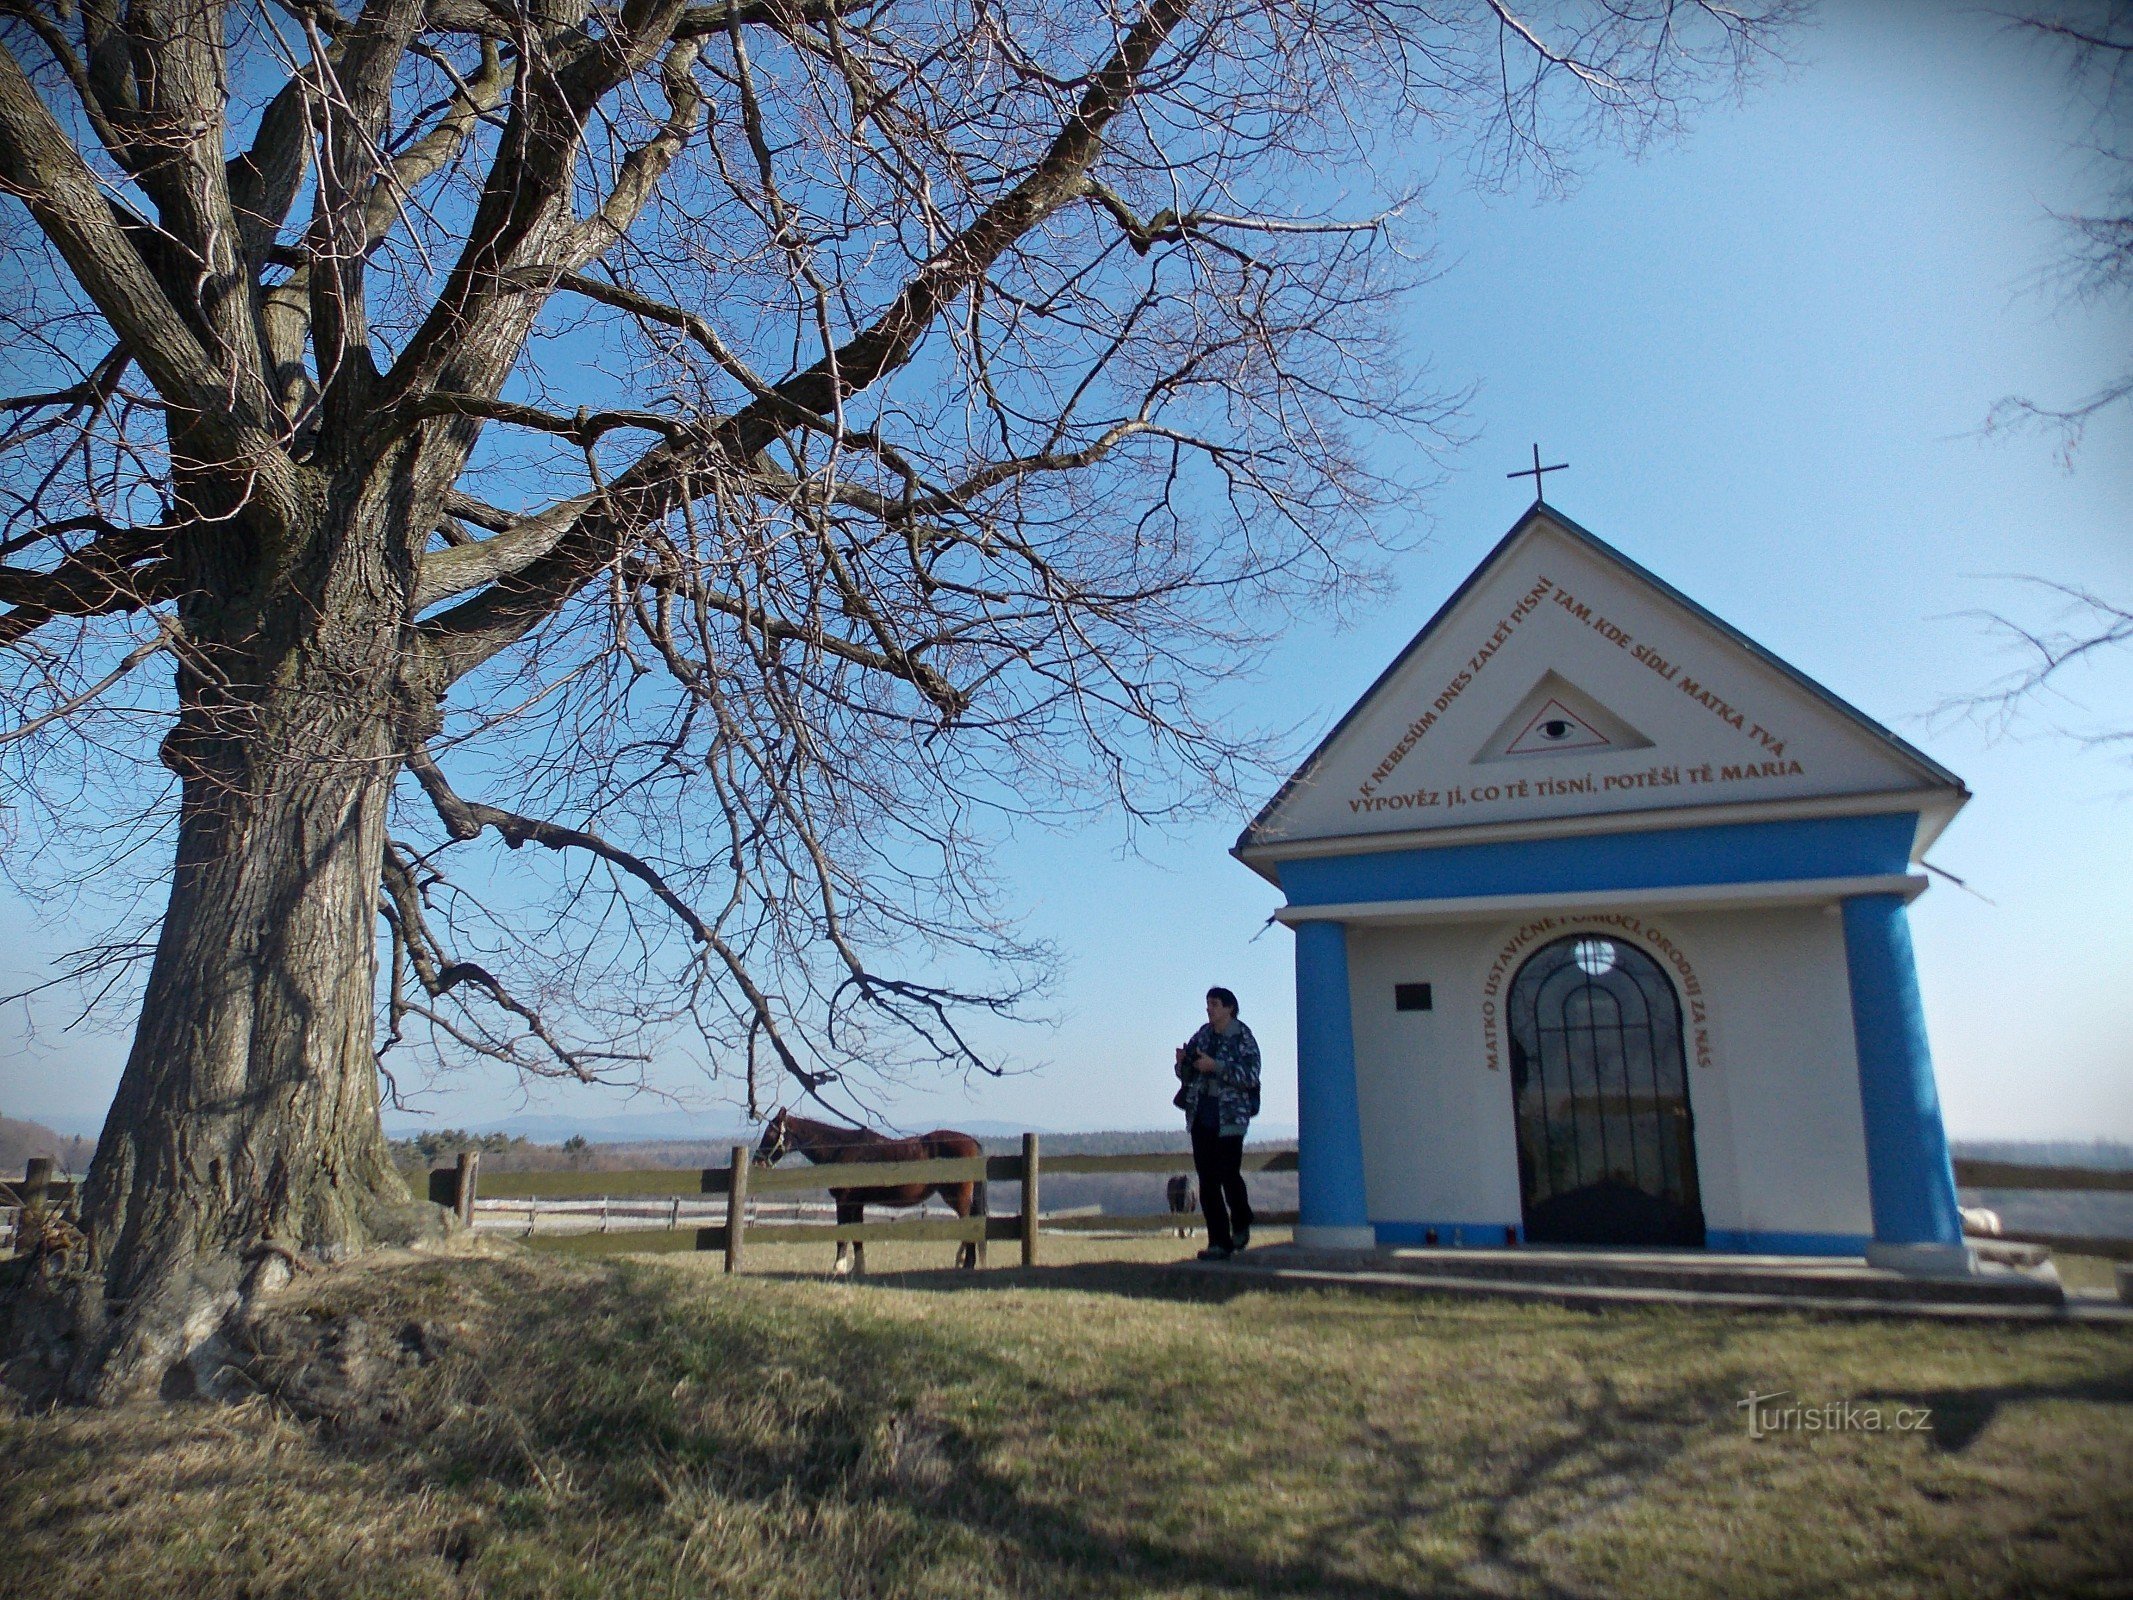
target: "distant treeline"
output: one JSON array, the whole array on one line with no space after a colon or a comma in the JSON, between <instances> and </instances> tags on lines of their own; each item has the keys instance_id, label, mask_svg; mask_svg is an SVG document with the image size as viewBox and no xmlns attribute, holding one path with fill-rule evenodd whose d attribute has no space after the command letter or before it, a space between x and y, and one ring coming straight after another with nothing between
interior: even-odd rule
<instances>
[{"instance_id":1,"label":"distant treeline","mask_svg":"<svg viewBox=\"0 0 2133 1600\"><path fill-rule=\"evenodd\" d=\"M595 1144L578 1135L559 1144L536 1144L521 1136L498 1133L477 1134L457 1129L441 1129L390 1141L395 1161L404 1166L449 1166L461 1151L479 1151L484 1172L634 1169L723 1165L733 1139Z\"/></svg>"},{"instance_id":2,"label":"distant treeline","mask_svg":"<svg viewBox=\"0 0 2133 1600\"><path fill-rule=\"evenodd\" d=\"M2133 1170L2133 1144L2103 1140L2081 1141L2062 1140L2054 1141L1971 1140L1951 1140L1951 1152L1956 1159L1962 1159L2048 1166L2083 1167L2104 1170Z\"/></svg>"},{"instance_id":3,"label":"distant treeline","mask_svg":"<svg viewBox=\"0 0 2133 1600\"><path fill-rule=\"evenodd\" d=\"M0 1181L19 1179L28 1160L34 1157L49 1157L55 1160L62 1173L78 1176L84 1172L94 1152L94 1141L81 1137L61 1135L51 1128L34 1122L0 1116Z\"/></svg>"}]
</instances>

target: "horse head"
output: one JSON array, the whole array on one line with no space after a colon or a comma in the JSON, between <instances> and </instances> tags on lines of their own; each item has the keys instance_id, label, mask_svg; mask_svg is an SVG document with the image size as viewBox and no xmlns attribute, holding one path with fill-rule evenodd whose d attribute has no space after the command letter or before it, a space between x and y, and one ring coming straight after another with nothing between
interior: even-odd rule
<instances>
[{"instance_id":1,"label":"horse head","mask_svg":"<svg viewBox=\"0 0 2133 1600\"><path fill-rule=\"evenodd\" d=\"M791 1131L787 1112L781 1107L769 1120L754 1155L755 1164L767 1166L775 1165L792 1147Z\"/></svg>"}]
</instances>

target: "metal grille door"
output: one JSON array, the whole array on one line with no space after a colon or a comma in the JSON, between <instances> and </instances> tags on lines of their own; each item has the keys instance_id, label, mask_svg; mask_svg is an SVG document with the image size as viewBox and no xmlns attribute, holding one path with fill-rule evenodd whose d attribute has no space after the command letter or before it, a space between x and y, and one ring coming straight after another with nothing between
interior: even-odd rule
<instances>
[{"instance_id":1,"label":"metal grille door","mask_svg":"<svg viewBox=\"0 0 2133 1600\"><path fill-rule=\"evenodd\" d=\"M1663 1247L1701 1246L1704 1240L1679 1003L1669 978L1651 957L1620 940L1580 934L1545 945L1520 968L1509 991L1508 1020L1525 1234L1530 1242Z\"/></svg>"}]
</instances>

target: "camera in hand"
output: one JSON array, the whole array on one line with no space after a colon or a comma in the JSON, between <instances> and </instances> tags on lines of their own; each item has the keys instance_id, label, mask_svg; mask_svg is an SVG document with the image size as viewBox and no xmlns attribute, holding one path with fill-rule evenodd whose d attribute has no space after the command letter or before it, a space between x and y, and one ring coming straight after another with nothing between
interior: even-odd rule
<instances>
[{"instance_id":1,"label":"camera in hand","mask_svg":"<svg viewBox=\"0 0 2133 1600\"><path fill-rule=\"evenodd\" d=\"M1173 1107L1184 1110L1191 1095L1191 1085L1197 1075L1192 1064L1198 1058L1194 1046L1197 1038L1196 1034L1181 1046L1182 1061L1177 1068L1182 1080L1173 1098Z\"/></svg>"}]
</instances>

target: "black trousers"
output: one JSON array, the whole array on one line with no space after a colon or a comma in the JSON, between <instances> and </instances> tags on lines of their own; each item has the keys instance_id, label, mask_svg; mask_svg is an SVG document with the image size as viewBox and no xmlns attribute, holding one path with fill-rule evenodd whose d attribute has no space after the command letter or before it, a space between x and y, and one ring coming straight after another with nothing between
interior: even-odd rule
<instances>
[{"instance_id":1,"label":"black trousers","mask_svg":"<svg viewBox=\"0 0 2133 1600\"><path fill-rule=\"evenodd\" d=\"M1242 1134L1224 1136L1210 1129L1195 1127L1192 1131L1192 1148L1210 1245L1217 1248L1232 1248L1237 1234L1249 1232L1254 1219L1240 1166L1244 1140Z\"/></svg>"}]
</instances>

